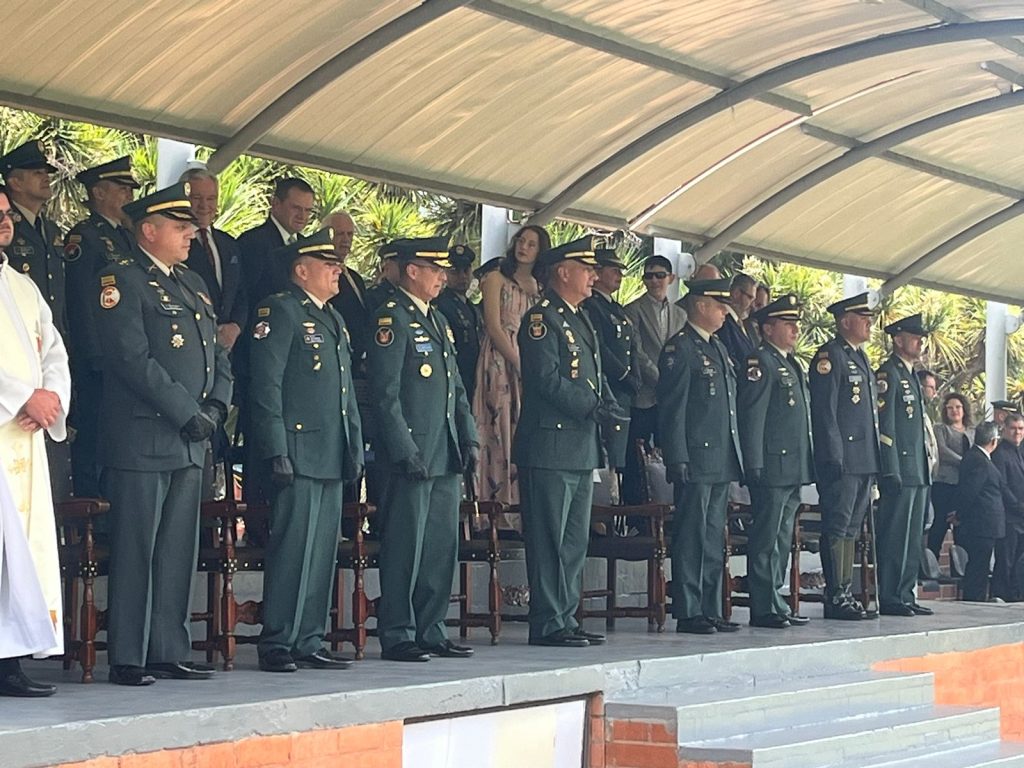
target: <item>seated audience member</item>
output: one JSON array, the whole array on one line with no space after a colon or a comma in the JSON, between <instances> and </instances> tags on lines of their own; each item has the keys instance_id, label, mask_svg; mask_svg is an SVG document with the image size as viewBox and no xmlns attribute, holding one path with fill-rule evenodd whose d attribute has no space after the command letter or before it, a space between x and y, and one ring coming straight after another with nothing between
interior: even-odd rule
<instances>
[{"instance_id":1,"label":"seated audience member","mask_svg":"<svg viewBox=\"0 0 1024 768\"><path fill-rule=\"evenodd\" d=\"M958 539L967 552L968 562L962 585L964 601L987 601L990 563L996 543L1005 534L1005 515L1002 491L1002 476L990 457L999 443L998 427L992 422L985 422L977 427L975 445L965 454L961 463L958 490L958 504L956 516L960 527Z\"/></svg>"}]
</instances>

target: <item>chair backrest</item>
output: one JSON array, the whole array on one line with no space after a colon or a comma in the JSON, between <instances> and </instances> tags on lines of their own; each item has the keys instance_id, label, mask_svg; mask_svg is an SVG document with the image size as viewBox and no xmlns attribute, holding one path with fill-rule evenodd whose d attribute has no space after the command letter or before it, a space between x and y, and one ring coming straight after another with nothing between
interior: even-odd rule
<instances>
[{"instance_id":1,"label":"chair backrest","mask_svg":"<svg viewBox=\"0 0 1024 768\"><path fill-rule=\"evenodd\" d=\"M647 502L651 503L674 504L674 494L672 485L666 480L664 460L657 450L647 450L643 440L637 440L637 449L640 453L641 466L643 466L645 471L641 473L644 487L644 491Z\"/></svg>"},{"instance_id":2,"label":"chair backrest","mask_svg":"<svg viewBox=\"0 0 1024 768\"><path fill-rule=\"evenodd\" d=\"M957 578L961 578L965 575L967 562L969 558L965 548L955 544L950 549L949 553L950 571L951 576Z\"/></svg>"},{"instance_id":3,"label":"chair backrest","mask_svg":"<svg viewBox=\"0 0 1024 768\"><path fill-rule=\"evenodd\" d=\"M920 563L920 575L927 580L938 580L941 574L937 557L931 550L924 548Z\"/></svg>"}]
</instances>

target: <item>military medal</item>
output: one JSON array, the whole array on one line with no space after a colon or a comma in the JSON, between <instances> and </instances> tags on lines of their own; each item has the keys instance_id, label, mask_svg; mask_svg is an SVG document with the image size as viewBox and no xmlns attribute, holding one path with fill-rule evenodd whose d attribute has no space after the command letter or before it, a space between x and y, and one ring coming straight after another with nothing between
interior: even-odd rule
<instances>
[{"instance_id":1,"label":"military medal","mask_svg":"<svg viewBox=\"0 0 1024 768\"><path fill-rule=\"evenodd\" d=\"M106 309L110 309L116 306L120 300L120 293L116 286L112 285L108 285L102 289L99 300L101 308Z\"/></svg>"},{"instance_id":2,"label":"military medal","mask_svg":"<svg viewBox=\"0 0 1024 768\"><path fill-rule=\"evenodd\" d=\"M419 367L419 372L422 377L427 378L432 375L432 366L428 363L424 363Z\"/></svg>"},{"instance_id":3,"label":"military medal","mask_svg":"<svg viewBox=\"0 0 1024 768\"><path fill-rule=\"evenodd\" d=\"M795 401L796 400L791 397L788 402L788 404L790 407L794 407L796 403Z\"/></svg>"},{"instance_id":4,"label":"military medal","mask_svg":"<svg viewBox=\"0 0 1024 768\"><path fill-rule=\"evenodd\" d=\"M851 402L854 404L858 404L859 403L861 398L860 398L859 394L853 394L851 398Z\"/></svg>"},{"instance_id":5,"label":"military medal","mask_svg":"<svg viewBox=\"0 0 1024 768\"><path fill-rule=\"evenodd\" d=\"M391 328L385 326L383 327L379 327L375 333L375 341L378 346L389 346L394 340L394 334Z\"/></svg>"},{"instance_id":6,"label":"military medal","mask_svg":"<svg viewBox=\"0 0 1024 768\"><path fill-rule=\"evenodd\" d=\"M183 347L185 343L184 337L179 333L175 333L171 338L170 343L172 347L177 349Z\"/></svg>"},{"instance_id":7,"label":"military medal","mask_svg":"<svg viewBox=\"0 0 1024 768\"><path fill-rule=\"evenodd\" d=\"M254 326L253 333L253 337L258 340L266 338L269 334L271 329L268 321L260 321Z\"/></svg>"}]
</instances>

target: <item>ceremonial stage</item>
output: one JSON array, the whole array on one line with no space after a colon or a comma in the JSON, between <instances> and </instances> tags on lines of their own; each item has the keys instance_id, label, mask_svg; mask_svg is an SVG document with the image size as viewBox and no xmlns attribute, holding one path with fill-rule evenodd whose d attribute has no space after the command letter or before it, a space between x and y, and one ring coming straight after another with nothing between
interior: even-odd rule
<instances>
[{"instance_id":1,"label":"ceremonial stage","mask_svg":"<svg viewBox=\"0 0 1024 768\"><path fill-rule=\"evenodd\" d=\"M63 673L58 662L27 662L30 676L60 685L57 697L34 700L0 699L0 767L23 768L79 763L94 768L149 766L248 768L252 766L491 766L541 768L548 766L775 765L891 765L855 751L897 750L905 759L945 738L945 755L995 754L1000 762L922 760L928 766L1024 765L1024 748L997 739L1024 738L1024 606L935 602L936 616L845 623L820 620L820 605L803 606L813 621L806 627L777 630L742 628L738 633L707 636L647 633L645 623L620 620L605 645L573 650L526 646L524 626L507 625L496 647L479 630L469 639L477 654L470 660L434 659L424 664L382 662L372 640L365 660L344 672L259 673L251 645L240 650L236 669L204 682L161 681L140 690L109 685L101 653L96 684L80 685L78 669ZM849 724L858 720L885 735L859 738ZM834 745L837 762L821 762ZM745 609L737 609L734 619L746 621Z\"/></svg>"}]
</instances>

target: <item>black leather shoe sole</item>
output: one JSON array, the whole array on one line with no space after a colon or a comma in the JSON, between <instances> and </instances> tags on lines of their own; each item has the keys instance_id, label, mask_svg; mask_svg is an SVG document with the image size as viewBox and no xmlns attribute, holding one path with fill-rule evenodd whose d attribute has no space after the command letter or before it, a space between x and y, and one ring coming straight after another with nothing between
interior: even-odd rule
<instances>
[{"instance_id":1,"label":"black leather shoe sole","mask_svg":"<svg viewBox=\"0 0 1024 768\"><path fill-rule=\"evenodd\" d=\"M429 653L415 645L409 645L407 646L400 646L387 650L382 650L381 657L384 660L400 662L427 662L431 659Z\"/></svg>"},{"instance_id":2,"label":"black leather shoe sole","mask_svg":"<svg viewBox=\"0 0 1024 768\"><path fill-rule=\"evenodd\" d=\"M430 655L445 658L468 658L473 656L474 650L468 647L453 645L424 647L422 649Z\"/></svg>"},{"instance_id":3,"label":"black leather shoe sole","mask_svg":"<svg viewBox=\"0 0 1024 768\"><path fill-rule=\"evenodd\" d=\"M344 670L349 668L353 665L353 661L348 659L338 659L314 655L296 658L295 657L294 664L297 668L325 670Z\"/></svg>"},{"instance_id":4,"label":"black leather shoe sole","mask_svg":"<svg viewBox=\"0 0 1024 768\"><path fill-rule=\"evenodd\" d=\"M538 638L531 638L528 642L529 645L550 647L579 648L587 647L591 644L587 639L571 634L559 634Z\"/></svg>"},{"instance_id":5,"label":"black leather shoe sole","mask_svg":"<svg viewBox=\"0 0 1024 768\"><path fill-rule=\"evenodd\" d=\"M765 616L751 617L749 623L751 627L767 628L772 629L785 629L791 626L787 618L776 615L767 615Z\"/></svg>"},{"instance_id":6,"label":"black leather shoe sole","mask_svg":"<svg viewBox=\"0 0 1024 768\"><path fill-rule=\"evenodd\" d=\"M726 633L730 633L739 631L740 625L734 622L724 620L724 619L712 618L707 620L714 627L717 632Z\"/></svg>"},{"instance_id":7,"label":"black leather shoe sole","mask_svg":"<svg viewBox=\"0 0 1024 768\"><path fill-rule=\"evenodd\" d=\"M126 668L122 667L111 667L108 678L111 683L118 685L139 687L151 685L156 682L156 678L146 672L143 668L131 667Z\"/></svg>"},{"instance_id":8,"label":"black leather shoe sole","mask_svg":"<svg viewBox=\"0 0 1024 768\"><path fill-rule=\"evenodd\" d=\"M599 633L588 632L578 628L573 634L577 637L587 640L590 645L598 645L606 643L606 637Z\"/></svg>"},{"instance_id":9,"label":"black leather shoe sole","mask_svg":"<svg viewBox=\"0 0 1024 768\"><path fill-rule=\"evenodd\" d=\"M879 614L889 616L912 617L916 615L915 611L908 605L897 605L893 606L882 606L879 610Z\"/></svg>"},{"instance_id":10,"label":"black leather shoe sole","mask_svg":"<svg viewBox=\"0 0 1024 768\"><path fill-rule=\"evenodd\" d=\"M861 612L851 607L845 606L830 607L826 606L824 613L824 618L830 620L859 621L867 618Z\"/></svg>"},{"instance_id":11,"label":"black leather shoe sole","mask_svg":"<svg viewBox=\"0 0 1024 768\"><path fill-rule=\"evenodd\" d=\"M214 670L210 668L170 663L160 664L146 665L146 674L158 679L195 680L206 680L212 678L214 674Z\"/></svg>"},{"instance_id":12,"label":"black leather shoe sole","mask_svg":"<svg viewBox=\"0 0 1024 768\"><path fill-rule=\"evenodd\" d=\"M694 619L677 620L676 631L678 633L705 635L716 634L717 630L715 626L702 617Z\"/></svg>"},{"instance_id":13,"label":"black leather shoe sole","mask_svg":"<svg viewBox=\"0 0 1024 768\"><path fill-rule=\"evenodd\" d=\"M289 673L296 672L298 668L290 654L282 651L274 651L259 659L259 670L274 673Z\"/></svg>"},{"instance_id":14,"label":"black leather shoe sole","mask_svg":"<svg viewBox=\"0 0 1024 768\"><path fill-rule=\"evenodd\" d=\"M909 606L913 612L917 615L923 615L927 616L934 615L934 612L931 608L915 603Z\"/></svg>"},{"instance_id":15,"label":"black leather shoe sole","mask_svg":"<svg viewBox=\"0 0 1024 768\"><path fill-rule=\"evenodd\" d=\"M0 682L0 696L24 698L41 698L51 696L56 693L56 686L36 683L22 676L20 679L7 679Z\"/></svg>"},{"instance_id":16,"label":"black leather shoe sole","mask_svg":"<svg viewBox=\"0 0 1024 768\"><path fill-rule=\"evenodd\" d=\"M786 617L791 626L797 627L804 626L808 625L810 622L810 618L800 615L791 614Z\"/></svg>"}]
</instances>

